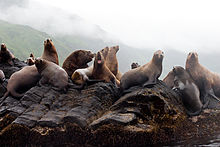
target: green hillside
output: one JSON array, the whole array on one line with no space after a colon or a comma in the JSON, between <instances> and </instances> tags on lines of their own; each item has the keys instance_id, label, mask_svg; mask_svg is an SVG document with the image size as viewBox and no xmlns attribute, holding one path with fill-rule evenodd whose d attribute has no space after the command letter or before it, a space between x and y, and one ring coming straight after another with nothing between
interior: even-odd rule
<instances>
[{"instance_id":1,"label":"green hillside","mask_svg":"<svg viewBox=\"0 0 220 147\"><path fill-rule=\"evenodd\" d=\"M43 51L43 41L47 38L51 38L53 41L55 45L59 55L59 59L62 63L64 59L72 50L72 48L70 48L62 41L51 36L47 34L34 29L28 26L27 26L12 24L0 20L0 42L5 43L6 43L7 47L14 53L14 55L20 59L24 60L28 57L30 53L35 53L33 54L37 57L41 56L41 55ZM77 44L77 40L73 43Z\"/></svg>"}]
</instances>

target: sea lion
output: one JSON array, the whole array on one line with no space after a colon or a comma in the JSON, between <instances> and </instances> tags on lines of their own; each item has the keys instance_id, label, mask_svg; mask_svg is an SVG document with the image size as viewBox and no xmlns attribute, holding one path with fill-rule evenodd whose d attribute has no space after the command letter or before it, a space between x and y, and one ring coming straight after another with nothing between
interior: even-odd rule
<instances>
[{"instance_id":1,"label":"sea lion","mask_svg":"<svg viewBox=\"0 0 220 147\"><path fill-rule=\"evenodd\" d=\"M27 58L26 62L29 66L34 65L35 59L33 54L31 53L29 57Z\"/></svg>"},{"instance_id":2,"label":"sea lion","mask_svg":"<svg viewBox=\"0 0 220 147\"><path fill-rule=\"evenodd\" d=\"M70 77L71 77L75 70L83 68L87 68L88 66L88 62L92 61L93 57L94 57L94 55L91 51L87 50L77 50L73 52L64 60L62 68L67 72Z\"/></svg>"},{"instance_id":3,"label":"sea lion","mask_svg":"<svg viewBox=\"0 0 220 147\"><path fill-rule=\"evenodd\" d=\"M108 52L105 63L106 63L106 65L112 73L116 76L118 72L118 63L117 59L116 54L119 50L119 46L113 46L112 48L111 46Z\"/></svg>"},{"instance_id":4,"label":"sea lion","mask_svg":"<svg viewBox=\"0 0 220 147\"><path fill-rule=\"evenodd\" d=\"M208 95L210 95L214 98L220 102L219 97L220 99L220 75L216 73L214 73L210 71L199 63L198 56L199 55L195 52L190 52L187 57L185 68L186 70L191 76L194 81L198 87L200 91L201 99L204 105L204 103L206 103L205 97Z\"/></svg>"},{"instance_id":5,"label":"sea lion","mask_svg":"<svg viewBox=\"0 0 220 147\"><path fill-rule=\"evenodd\" d=\"M80 85L84 85L86 81L89 81L89 77L93 76L92 75L93 67L93 65L91 66L86 68L80 69L75 70L71 77L71 78L73 82L74 83Z\"/></svg>"},{"instance_id":6,"label":"sea lion","mask_svg":"<svg viewBox=\"0 0 220 147\"><path fill-rule=\"evenodd\" d=\"M66 91L67 90L68 82L68 75L64 69L58 65L52 62L48 61L44 59L39 58L35 60L35 65L37 69L41 76L41 78L39 82L40 85L47 84L51 84L49 85L55 86L53 88L60 91L62 90Z\"/></svg>"},{"instance_id":7,"label":"sea lion","mask_svg":"<svg viewBox=\"0 0 220 147\"><path fill-rule=\"evenodd\" d=\"M137 63L134 63L134 61L131 65L131 69L133 69L141 66Z\"/></svg>"},{"instance_id":8,"label":"sea lion","mask_svg":"<svg viewBox=\"0 0 220 147\"><path fill-rule=\"evenodd\" d=\"M45 59L54 63L58 65L59 65L58 56L56 49L51 39L48 39L44 41L44 51L41 57L43 59Z\"/></svg>"},{"instance_id":9,"label":"sea lion","mask_svg":"<svg viewBox=\"0 0 220 147\"><path fill-rule=\"evenodd\" d=\"M13 63L12 59L16 58L15 57L7 48L5 44L3 43L1 44L0 59L0 63L10 63L8 64L13 65Z\"/></svg>"},{"instance_id":10,"label":"sea lion","mask_svg":"<svg viewBox=\"0 0 220 147\"><path fill-rule=\"evenodd\" d=\"M176 90L178 90L181 95L183 104L186 109L187 114L191 116L199 115L202 110L203 106L202 102L200 100L200 94L199 89L194 82L188 73L184 68L180 66L175 66L177 67L174 67L172 71L173 71L174 79L174 85L173 89Z\"/></svg>"},{"instance_id":11,"label":"sea lion","mask_svg":"<svg viewBox=\"0 0 220 147\"><path fill-rule=\"evenodd\" d=\"M163 81L166 85L172 89L174 85L174 74L172 69L163 80Z\"/></svg>"},{"instance_id":12,"label":"sea lion","mask_svg":"<svg viewBox=\"0 0 220 147\"><path fill-rule=\"evenodd\" d=\"M150 62L137 68L133 69L130 70L123 75L120 82L121 83L120 87L122 91L126 90L133 86L139 86L137 85L146 86L156 84L157 81L162 72L162 63L164 55L164 53L160 50L159 50L154 53L153 57Z\"/></svg>"},{"instance_id":13,"label":"sea lion","mask_svg":"<svg viewBox=\"0 0 220 147\"><path fill-rule=\"evenodd\" d=\"M101 52L100 51L96 54L95 58L93 66L94 66L93 69L91 78L93 79L106 81L104 82L112 82L118 86L120 85L120 83L115 76L106 65L105 62L105 60Z\"/></svg>"},{"instance_id":14,"label":"sea lion","mask_svg":"<svg viewBox=\"0 0 220 147\"><path fill-rule=\"evenodd\" d=\"M23 96L25 91L26 91L32 87L36 85L40 78L40 75L39 75L37 70L35 66L33 65L31 66L26 66L24 67L20 70L12 74L9 80L8 81L7 87L7 91L4 95L3 99L7 97L10 94L15 97L21 97ZM23 92L24 93L19 93L19 92Z\"/></svg>"},{"instance_id":15,"label":"sea lion","mask_svg":"<svg viewBox=\"0 0 220 147\"><path fill-rule=\"evenodd\" d=\"M0 72L0 83L4 82L5 80L5 75L3 71L1 69Z\"/></svg>"}]
</instances>

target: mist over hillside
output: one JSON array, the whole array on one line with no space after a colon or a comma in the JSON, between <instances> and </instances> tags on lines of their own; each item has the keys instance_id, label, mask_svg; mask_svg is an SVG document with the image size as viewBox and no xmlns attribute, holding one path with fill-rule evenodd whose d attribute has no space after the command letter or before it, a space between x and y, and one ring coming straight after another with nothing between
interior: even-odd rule
<instances>
[{"instance_id":1,"label":"mist over hillside","mask_svg":"<svg viewBox=\"0 0 220 147\"><path fill-rule=\"evenodd\" d=\"M67 12L58 8L45 6L36 1L24 0L0 0L0 6L5 9L0 9L0 19L5 20L0 22L0 41L6 43L7 45L18 58L25 60L31 52L35 54L35 56L40 56L43 51L43 42L45 38L52 38L57 49L59 56L60 64L72 52L77 49L88 49L96 52L106 46L120 45L120 49L117 55L119 62L119 69L123 73L129 70L132 62L137 62L142 65L146 63L151 59L154 52L159 49L164 50L165 54L163 65L163 72L161 78L162 78L171 70L173 66L178 65L185 66L185 61L188 53L177 51L176 49L170 48L162 49L164 48L141 48L131 47L120 41L118 38L114 37L97 25L88 23L79 16ZM199 53L199 59L202 64L209 69L220 74L220 65L218 64L219 60L219 53L212 52L208 53Z\"/></svg>"}]
</instances>

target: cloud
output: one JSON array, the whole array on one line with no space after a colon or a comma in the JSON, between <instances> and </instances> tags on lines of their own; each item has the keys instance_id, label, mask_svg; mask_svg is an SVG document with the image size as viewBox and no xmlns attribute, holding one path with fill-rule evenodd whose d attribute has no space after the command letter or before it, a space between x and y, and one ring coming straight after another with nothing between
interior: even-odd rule
<instances>
[{"instance_id":1,"label":"cloud","mask_svg":"<svg viewBox=\"0 0 220 147\"><path fill-rule=\"evenodd\" d=\"M95 38L104 38L108 37L106 33L101 28L96 25L91 24L87 22L80 17L76 15L67 12L61 9L47 5L44 5L36 1L32 0L2 0L4 1L0 1L0 7L6 9L0 9L0 19L13 23L24 25L27 25L32 27L43 32L45 32L52 35L78 35Z\"/></svg>"}]
</instances>

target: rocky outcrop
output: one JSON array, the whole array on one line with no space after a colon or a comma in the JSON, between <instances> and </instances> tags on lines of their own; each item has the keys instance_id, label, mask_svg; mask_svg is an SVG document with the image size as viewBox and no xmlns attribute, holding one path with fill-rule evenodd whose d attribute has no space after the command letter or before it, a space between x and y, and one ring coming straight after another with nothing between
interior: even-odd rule
<instances>
[{"instance_id":1,"label":"rocky outcrop","mask_svg":"<svg viewBox=\"0 0 220 147\"><path fill-rule=\"evenodd\" d=\"M219 125L220 121L216 118L220 115L219 110L207 110L197 117L189 118L185 113L180 97L162 82L160 82L152 87L148 88L137 87L131 92L121 96L117 87L110 83L104 83L100 82L92 85L87 86L82 90L75 90L73 84L69 79L69 87L67 93L63 93L55 90L49 85L41 86L37 85L26 92L24 96L20 99L9 96L0 103L0 146L89 146L112 145L133 145L170 144L207 135L215 132L220 129ZM7 78L14 72L26 65L22 62L16 59L14 67L6 65L0 65L0 69L3 69ZM6 90L7 80L0 85L0 95L2 96Z\"/></svg>"}]
</instances>

